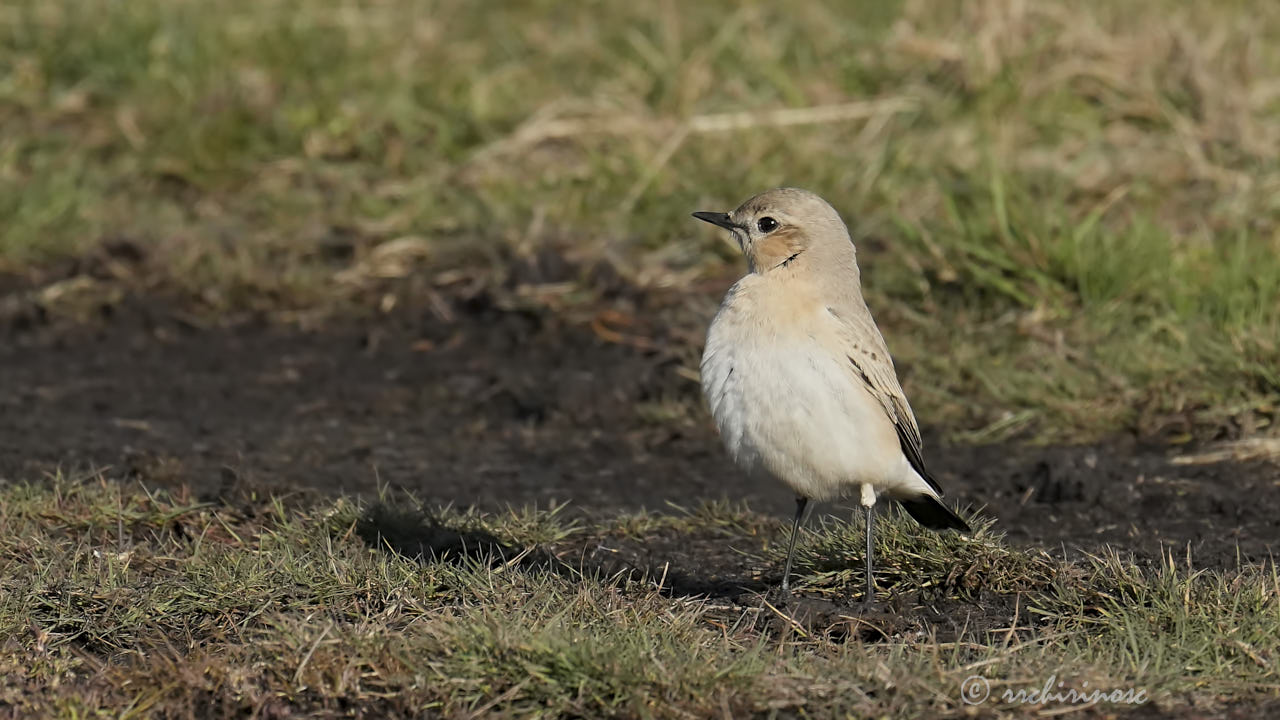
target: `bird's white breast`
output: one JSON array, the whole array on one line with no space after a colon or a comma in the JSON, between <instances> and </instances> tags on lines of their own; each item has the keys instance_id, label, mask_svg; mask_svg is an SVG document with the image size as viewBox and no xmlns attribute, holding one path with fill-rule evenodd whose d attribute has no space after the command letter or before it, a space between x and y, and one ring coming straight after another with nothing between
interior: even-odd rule
<instances>
[{"instance_id":1,"label":"bird's white breast","mask_svg":"<svg viewBox=\"0 0 1280 720\"><path fill-rule=\"evenodd\" d=\"M918 484L903 455L892 423L852 368L847 355L835 347L824 323L834 322L822 303L795 303L788 307L771 304L767 292L757 292L743 281L732 290L710 328L701 368L703 390L728 452L745 471L765 471L789 486L797 494L821 500L831 499L862 483L870 483L880 492Z\"/></svg>"}]
</instances>

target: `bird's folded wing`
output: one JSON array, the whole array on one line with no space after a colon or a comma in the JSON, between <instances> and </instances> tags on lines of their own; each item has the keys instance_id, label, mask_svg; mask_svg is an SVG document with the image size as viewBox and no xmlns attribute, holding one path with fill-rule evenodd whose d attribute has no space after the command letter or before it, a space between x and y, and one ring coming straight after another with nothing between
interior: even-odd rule
<instances>
[{"instance_id":1,"label":"bird's folded wing","mask_svg":"<svg viewBox=\"0 0 1280 720\"><path fill-rule=\"evenodd\" d=\"M880 403L895 426L902 450L913 469L941 496L941 488L927 471L923 460L921 435L913 412L901 387L886 345L869 312L864 308L841 312L829 306L828 310L839 323L839 334L847 356L856 374L860 376L870 392Z\"/></svg>"}]
</instances>

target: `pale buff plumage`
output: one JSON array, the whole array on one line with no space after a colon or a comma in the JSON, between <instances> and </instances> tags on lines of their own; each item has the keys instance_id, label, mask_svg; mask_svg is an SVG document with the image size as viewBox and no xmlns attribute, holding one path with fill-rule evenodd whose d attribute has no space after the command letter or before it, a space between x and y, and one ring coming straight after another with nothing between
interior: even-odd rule
<instances>
[{"instance_id":1,"label":"pale buff plumage","mask_svg":"<svg viewBox=\"0 0 1280 720\"><path fill-rule=\"evenodd\" d=\"M729 229L747 257L750 272L730 289L709 330L701 368L703 390L728 452L745 471L767 473L790 487L798 496L797 525L807 499L829 500L857 491L868 517L868 582L870 586L871 507L880 494L903 503L910 514L927 527L967 529L965 523L939 501L940 490L925 468L918 425L900 385L886 345L862 296L855 248L838 213L820 197L803 190L781 188L756 195L731 213L695 213L696 217ZM787 588L791 551L782 585Z\"/></svg>"}]
</instances>

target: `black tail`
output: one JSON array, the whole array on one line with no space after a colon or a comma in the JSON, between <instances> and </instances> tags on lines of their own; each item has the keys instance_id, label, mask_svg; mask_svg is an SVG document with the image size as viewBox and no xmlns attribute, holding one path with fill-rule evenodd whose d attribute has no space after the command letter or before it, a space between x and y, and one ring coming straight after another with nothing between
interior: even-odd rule
<instances>
[{"instance_id":1,"label":"black tail","mask_svg":"<svg viewBox=\"0 0 1280 720\"><path fill-rule=\"evenodd\" d=\"M942 530L951 529L966 532L971 530L968 524L938 499L927 495L922 495L916 498L900 501L905 510L922 526L935 530Z\"/></svg>"}]
</instances>

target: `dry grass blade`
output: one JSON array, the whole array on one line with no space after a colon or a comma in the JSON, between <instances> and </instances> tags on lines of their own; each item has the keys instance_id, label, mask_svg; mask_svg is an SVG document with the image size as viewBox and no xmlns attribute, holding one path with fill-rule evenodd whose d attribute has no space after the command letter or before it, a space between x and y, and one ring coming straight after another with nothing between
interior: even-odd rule
<instances>
[{"instance_id":1,"label":"dry grass blade","mask_svg":"<svg viewBox=\"0 0 1280 720\"><path fill-rule=\"evenodd\" d=\"M472 162L488 160L497 156L520 153L545 142L575 138L586 135L618 135L668 138L657 158L670 157L689 134L718 133L759 128L778 128L802 125L840 123L917 110L920 106L919 100L907 97L889 97L880 99L799 108L719 113L695 115L683 120L635 115L607 115L571 118L546 117L540 114L518 127L510 136L485 146L473 155ZM655 162L650 165L659 169L665 162Z\"/></svg>"},{"instance_id":2,"label":"dry grass blade","mask_svg":"<svg viewBox=\"0 0 1280 720\"><path fill-rule=\"evenodd\" d=\"M1199 465L1229 462L1280 461L1280 438L1272 437L1250 438L1219 444L1198 452L1181 454L1173 458L1172 462L1177 465Z\"/></svg>"}]
</instances>

